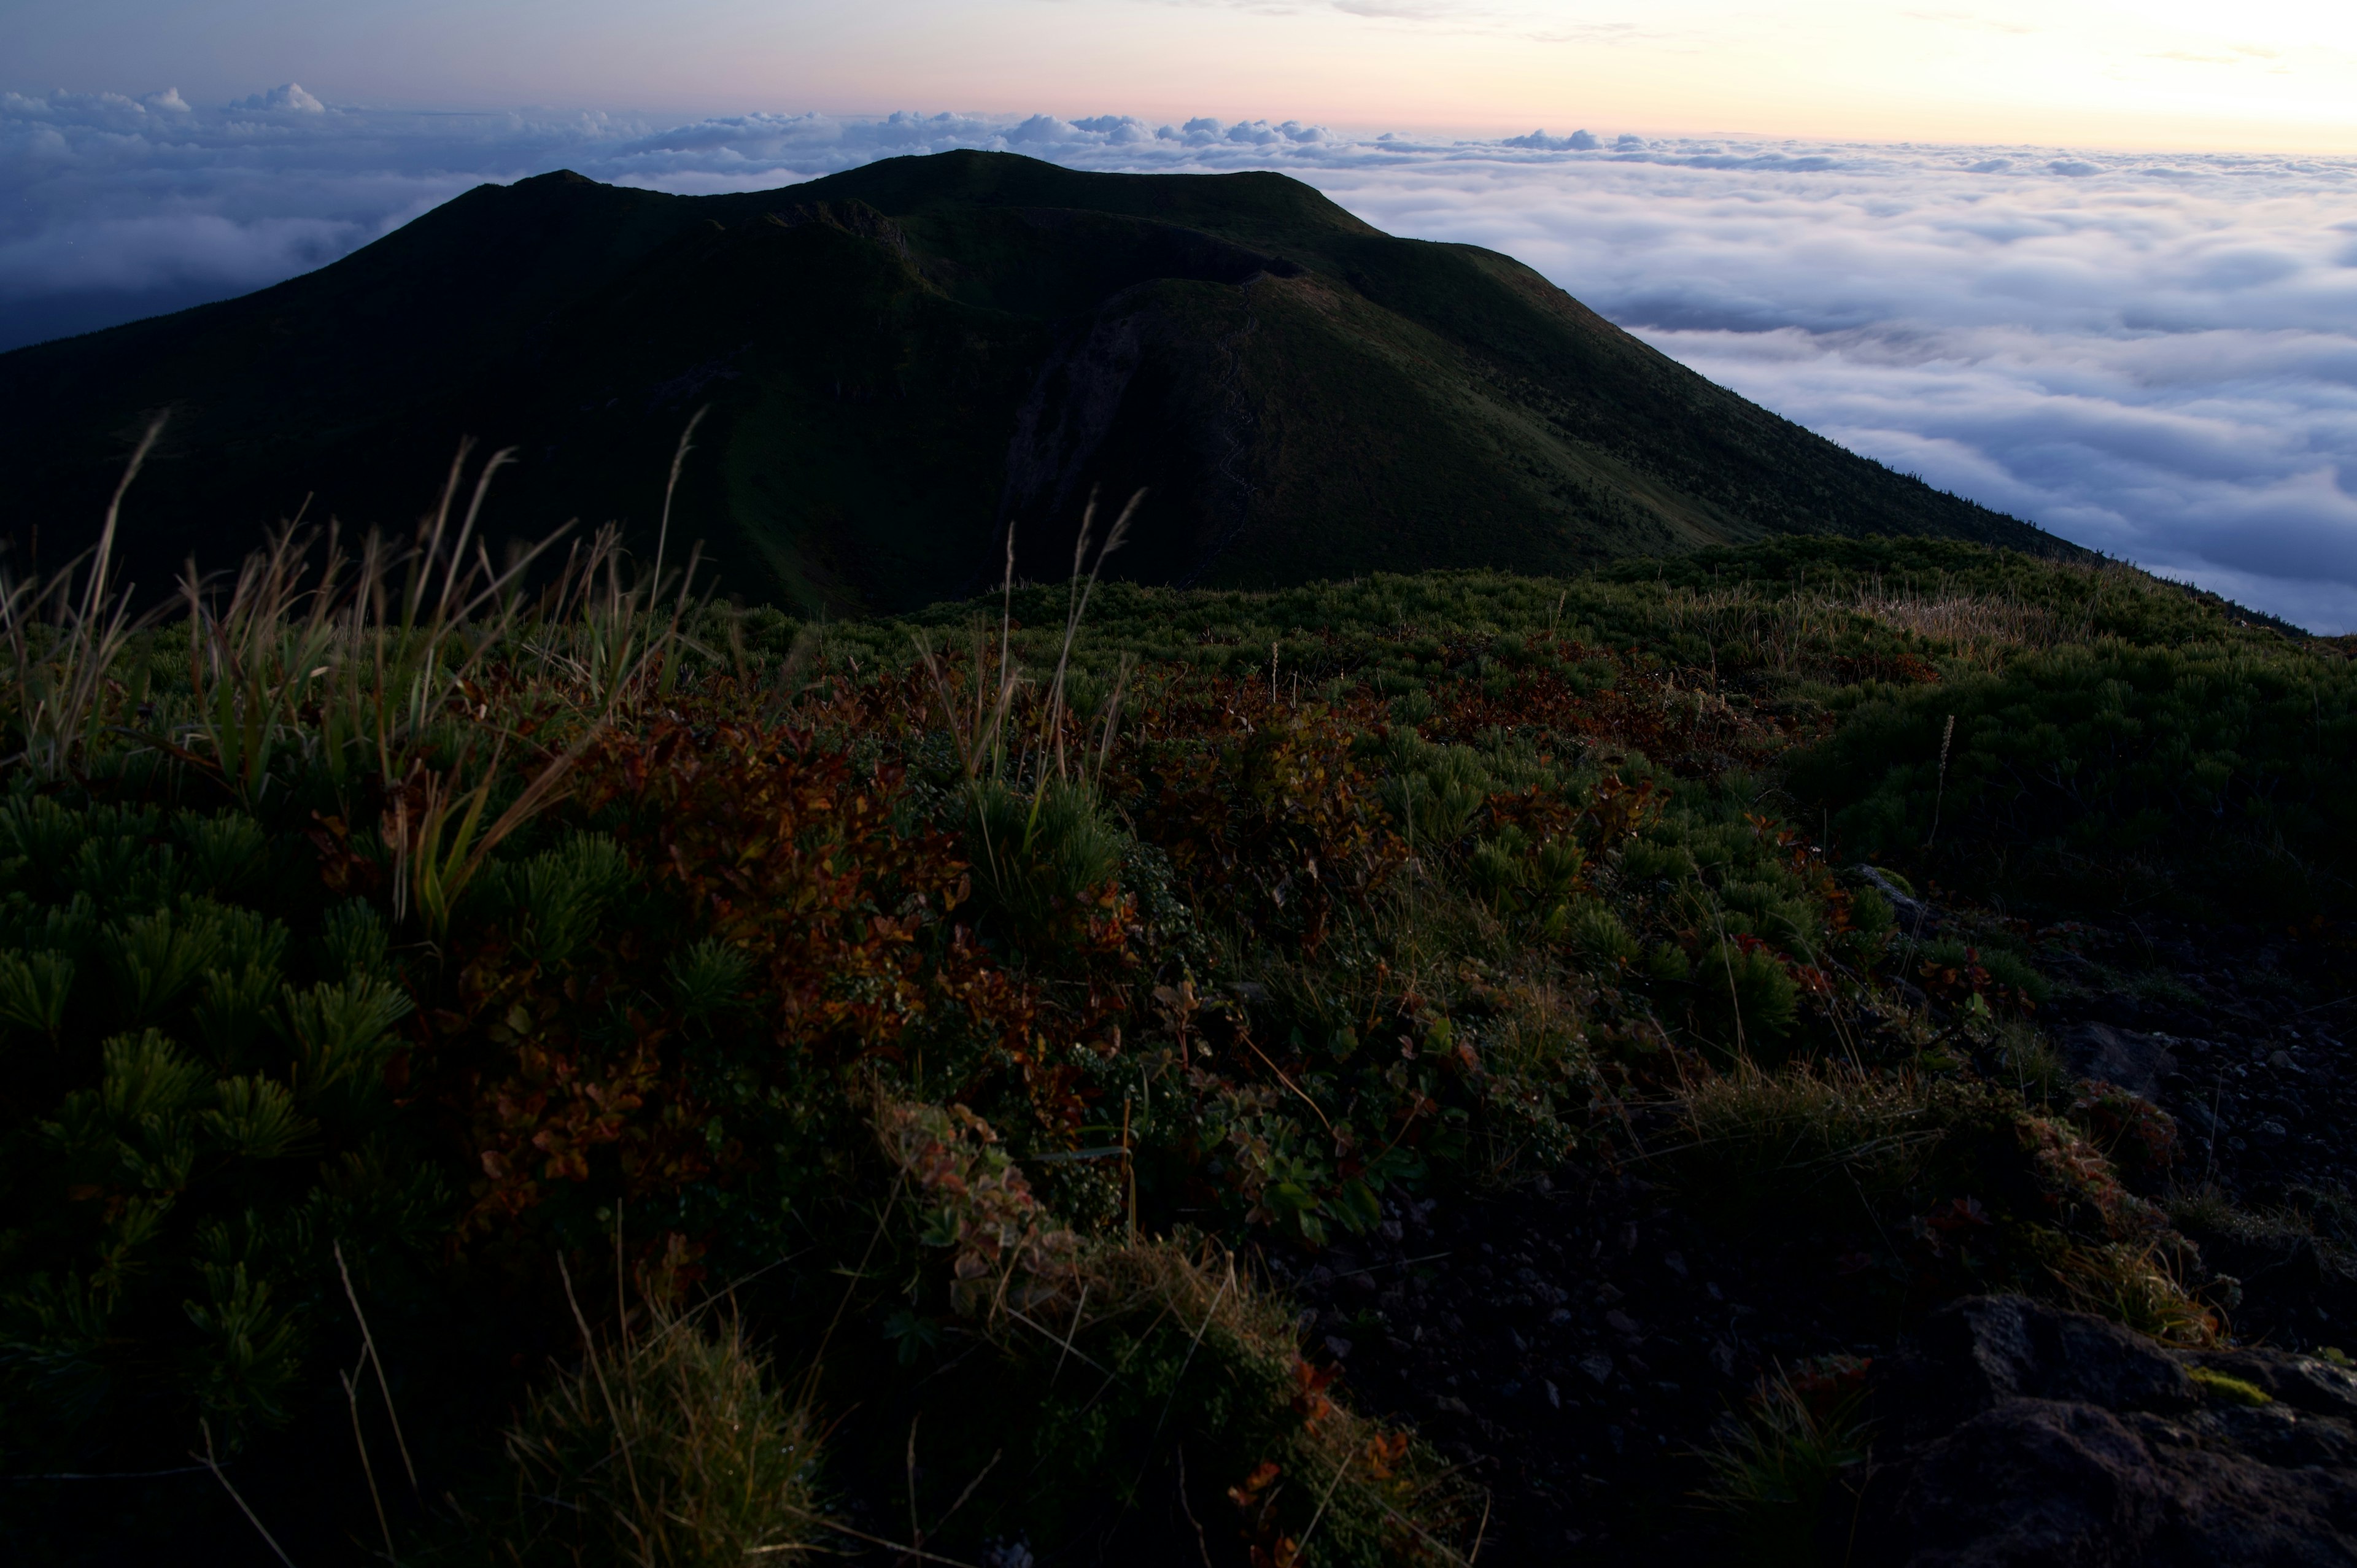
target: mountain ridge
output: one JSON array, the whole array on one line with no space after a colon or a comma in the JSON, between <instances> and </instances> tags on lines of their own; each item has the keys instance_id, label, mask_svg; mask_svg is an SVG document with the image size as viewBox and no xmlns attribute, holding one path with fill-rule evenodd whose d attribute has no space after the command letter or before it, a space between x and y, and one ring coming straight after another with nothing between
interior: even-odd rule
<instances>
[{"instance_id":1,"label":"mountain ridge","mask_svg":"<svg viewBox=\"0 0 2357 1568\"><path fill-rule=\"evenodd\" d=\"M405 527L460 434L518 451L494 506L508 526L536 533L569 516L650 524L677 434L696 406L713 407L680 489L678 516L708 541L728 592L808 607L889 611L963 594L996 574L1008 528L1026 575L1060 575L1087 494L1151 490L1134 544L1110 568L1144 581L1257 586L1382 570L1483 566L1542 572L1796 532L1926 534L2074 555L2054 536L1887 470L1715 385L1620 330L1518 262L1476 247L1389 237L1284 175L1098 175L1002 154L959 153L886 160L780 190L688 198L602 185L566 170L471 190L337 263L244 297L0 356L0 455L24 480L4 525L23 560L44 524L50 552L91 530L145 410L176 410L139 493L127 549L143 580L162 582L188 553L226 560L282 516Z\"/></svg>"}]
</instances>

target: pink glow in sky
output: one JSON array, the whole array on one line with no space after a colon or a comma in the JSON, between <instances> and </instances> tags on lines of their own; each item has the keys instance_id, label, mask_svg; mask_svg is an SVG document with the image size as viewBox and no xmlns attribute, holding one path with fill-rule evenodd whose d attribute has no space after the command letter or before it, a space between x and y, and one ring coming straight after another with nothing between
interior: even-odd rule
<instances>
[{"instance_id":1,"label":"pink glow in sky","mask_svg":"<svg viewBox=\"0 0 2357 1568\"><path fill-rule=\"evenodd\" d=\"M1495 133L1566 121L1617 131L2216 149L2357 151L2357 6L2283 0L1981 0L1911 6L1859 0L82 0L0 9L0 88L142 91L169 81L193 102L225 100L262 83L299 81L333 102L477 109L514 104L684 113L769 108L862 113L920 104L985 113L1097 106L1162 118L1284 113L1349 127Z\"/></svg>"}]
</instances>

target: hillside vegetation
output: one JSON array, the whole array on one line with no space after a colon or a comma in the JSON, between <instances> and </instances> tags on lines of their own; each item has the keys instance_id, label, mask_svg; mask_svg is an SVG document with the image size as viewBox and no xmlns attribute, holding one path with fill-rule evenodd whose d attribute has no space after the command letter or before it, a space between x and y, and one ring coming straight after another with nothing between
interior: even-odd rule
<instances>
[{"instance_id":1,"label":"hillside vegetation","mask_svg":"<svg viewBox=\"0 0 2357 1568\"><path fill-rule=\"evenodd\" d=\"M906 611L995 585L1011 527L1022 575L1056 578L1090 488L1153 492L1114 575L1143 582L1268 587L1361 573L1481 566L1539 574L1796 532L1921 534L2072 555L2054 537L1861 458L1706 381L1607 322L1517 262L1480 248L1383 236L1303 184L1273 173L1199 176L1088 174L1009 155L963 152L888 160L780 190L693 198L604 186L565 172L472 190L332 265L243 298L0 356L0 456L17 488L9 529L19 558L60 562L89 541L60 520L96 519L131 443L154 410L175 411L147 479L159 499L124 555L128 578L162 591L187 559L258 543L255 519L404 524L419 505L409 455L467 429L511 452L511 515L620 522L650 552L673 431L696 408L711 410L679 499L742 598L848 614Z\"/></svg>"},{"instance_id":2,"label":"hillside vegetation","mask_svg":"<svg viewBox=\"0 0 2357 1568\"><path fill-rule=\"evenodd\" d=\"M1267 593L1100 581L1121 532L1097 517L1072 578L889 619L809 619L698 603L603 536L501 578L472 549L473 514L449 502L413 551L286 542L143 625L82 573L9 591L0 847L0 1465L12 1489L0 1536L20 1563L264 1529L295 1561L743 1563L819 1551L885 1562L1468 1563L1491 1528L1483 1479L1360 1402L1271 1269L1390 1227L1417 1203L1637 1169L1685 1212L1773 1244L1893 1319L2000 1286L2082 1305L2173 1341L2213 1341L2232 1304L2160 1203L2177 1148L2169 1118L2130 1094L2071 1082L2039 1026L2055 923L2115 910L2345 932L2357 886L2357 808L2334 775L2357 750L2357 671L2343 647L2293 636L2144 575L1940 541L1796 538L1564 576L1383 574ZM1716 1505L1738 1558L1824 1484L1756 1485L1795 1386L1767 1363ZM1918 940L1891 897L1936 884L1973 936ZM1457 1262L1435 1262L1403 1288L1447 1292Z\"/></svg>"}]
</instances>

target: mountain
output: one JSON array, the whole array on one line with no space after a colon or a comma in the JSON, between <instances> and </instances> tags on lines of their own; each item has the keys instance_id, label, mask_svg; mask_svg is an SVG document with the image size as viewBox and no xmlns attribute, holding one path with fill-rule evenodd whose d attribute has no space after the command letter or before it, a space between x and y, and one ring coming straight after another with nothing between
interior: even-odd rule
<instances>
[{"instance_id":1,"label":"mountain","mask_svg":"<svg viewBox=\"0 0 2357 1568\"><path fill-rule=\"evenodd\" d=\"M1270 172L1206 176L1086 174L1010 155L963 152L889 160L779 191L691 198L605 186L566 171L474 189L331 266L244 297L0 355L0 462L14 482L0 524L18 562L86 542L148 410L173 415L126 513L125 550L140 582L162 584L188 554L225 564L277 518L405 527L428 507L460 435L518 452L494 490L495 519L523 533L571 518L651 525L681 428L709 403L676 499L677 528L705 540L732 594L833 610L910 608L996 581L1009 525L1024 575L1061 576L1087 495L1152 491L1114 573L1146 581L1262 586L1369 572L1476 565L1538 572L1796 532L1936 535L2068 554L2052 536L1865 460L1702 378L1619 329L1525 266L1491 251L1385 236L1301 183Z\"/></svg>"}]
</instances>

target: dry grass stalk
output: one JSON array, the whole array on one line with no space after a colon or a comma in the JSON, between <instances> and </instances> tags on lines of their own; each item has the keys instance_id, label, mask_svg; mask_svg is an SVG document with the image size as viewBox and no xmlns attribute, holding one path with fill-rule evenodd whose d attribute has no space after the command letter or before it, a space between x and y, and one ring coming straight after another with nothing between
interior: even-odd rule
<instances>
[{"instance_id":1,"label":"dry grass stalk","mask_svg":"<svg viewBox=\"0 0 2357 1568\"><path fill-rule=\"evenodd\" d=\"M1058 778L1065 777L1065 696L1071 653L1106 557L1121 549L1127 540L1130 522L1147 492L1143 488L1133 493L1082 578L1080 569L1088 559L1098 498L1092 490L1076 542L1065 631L1049 693L1045 723L1051 728Z\"/></svg>"},{"instance_id":2,"label":"dry grass stalk","mask_svg":"<svg viewBox=\"0 0 2357 1568\"><path fill-rule=\"evenodd\" d=\"M2199 1346L2216 1344L2222 1331L2219 1317L2187 1291L2179 1268L2158 1240L2147 1239L2072 1247L2050 1269L2072 1305L2168 1342Z\"/></svg>"},{"instance_id":3,"label":"dry grass stalk","mask_svg":"<svg viewBox=\"0 0 2357 1568\"><path fill-rule=\"evenodd\" d=\"M231 1482L219 1462L210 1423L200 1420L199 1427L205 1446L202 1454L191 1453L228 1493L242 1513L283 1564L294 1568L293 1561Z\"/></svg>"},{"instance_id":4,"label":"dry grass stalk","mask_svg":"<svg viewBox=\"0 0 2357 1568\"><path fill-rule=\"evenodd\" d=\"M462 442L435 510L421 523L414 544L398 549L372 532L352 559L336 537L282 528L222 587L190 565L180 585L189 635L190 711L171 727L167 745L211 771L248 807L273 787L274 764L289 753L323 764L339 787L369 777L388 794L410 784L423 753L451 729L453 700L490 680L500 661L526 700L551 699L581 733L593 732L640 689L669 684L695 559L683 574L666 575L660 546L652 572L630 572L618 531L609 526L573 548L549 589L528 598L524 577L567 531L561 529L493 567L478 529L491 483L511 455L503 449L482 463L463 512L456 510L472 446ZM691 446L684 436L673 466L673 485Z\"/></svg>"},{"instance_id":5,"label":"dry grass stalk","mask_svg":"<svg viewBox=\"0 0 2357 1568\"><path fill-rule=\"evenodd\" d=\"M361 1363L343 1378L363 1466L369 1469L369 1482L372 1498L376 1496L376 1484L365 1443L361 1436L358 1406L357 1380L361 1371L371 1366L413 1494L419 1495L419 1480L391 1392L389 1379L342 1252L339 1240L331 1248L345 1293L362 1338ZM383 1508L378 1499L379 1521L383 1522ZM389 1526L386 1530L388 1555L392 1550Z\"/></svg>"},{"instance_id":6,"label":"dry grass stalk","mask_svg":"<svg viewBox=\"0 0 2357 1568\"><path fill-rule=\"evenodd\" d=\"M1012 522L1006 534L1002 596L1002 620L996 663L985 696L985 661L989 651L985 623L977 617L973 628L974 690L971 714L952 694L948 675L921 632L914 636L920 658L933 682L965 780L971 786L980 781L986 765L995 779L1004 771L1005 751L1003 738L1006 724L1022 679L1020 670L1011 660L1011 591L1015 550Z\"/></svg>"},{"instance_id":7,"label":"dry grass stalk","mask_svg":"<svg viewBox=\"0 0 2357 1568\"><path fill-rule=\"evenodd\" d=\"M1729 1071L1695 1081L1679 1098L1683 1138L1661 1155L1695 1184L1753 1200L1806 1190L1866 1193L1903 1188L1943 1134L1925 1124L1923 1090L1912 1079L1882 1078L1840 1066L1793 1066L1771 1072L1739 1059Z\"/></svg>"},{"instance_id":8,"label":"dry grass stalk","mask_svg":"<svg viewBox=\"0 0 2357 1568\"><path fill-rule=\"evenodd\" d=\"M418 915L435 935L497 843L565 793L571 768L621 710L666 692L674 678L696 555L676 577L655 570L633 573L612 526L573 548L549 588L527 599L523 577L565 530L514 553L495 569L477 531L491 481L510 455L496 452L479 468L464 512L455 511L471 447L462 443L434 512L422 521L414 545L397 550L371 532L354 561L337 540L281 528L222 589L190 567L183 580L192 699L166 729L166 748L210 773L248 809L278 785L286 761L322 767L340 790L368 785L383 801L384 836L394 855L395 916ZM513 800L494 816L488 811L506 775L511 716L537 708L542 720L532 746L541 759ZM63 598L63 580L40 595L21 589L6 606ZM16 693L23 708L38 685L20 658ZM121 630L97 639L105 663L121 656ZM85 686L102 661L93 653L74 655ZM674 488L695 425L692 421L672 467ZM499 711L474 693L504 682ZM429 756L455 754L457 761L429 767ZM56 724L32 716L27 732Z\"/></svg>"},{"instance_id":9,"label":"dry grass stalk","mask_svg":"<svg viewBox=\"0 0 2357 1568\"><path fill-rule=\"evenodd\" d=\"M15 758L45 782L66 777L108 715L108 699L122 693L113 675L132 637L145 618L133 615L134 586L116 592L111 579L122 502L167 423L160 414L145 430L109 502L99 541L93 550L44 583L37 577L19 582L0 573L0 638L7 646L14 668L8 693L23 747ZM89 564L79 591L75 584L85 559Z\"/></svg>"},{"instance_id":10,"label":"dry grass stalk","mask_svg":"<svg viewBox=\"0 0 2357 1568\"><path fill-rule=\"evenodd\" d=\"M1959 656L1975 663L1993 664L2015 650L2049 650L2063 639L2066 629L2052 611L1997 596L1947 593L1928 596L1889 594L1887 590L1861 588L1853 607L1857 613L1899 629L1953 645Z\"/></svg>"}]
</instances>

